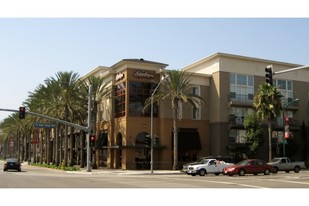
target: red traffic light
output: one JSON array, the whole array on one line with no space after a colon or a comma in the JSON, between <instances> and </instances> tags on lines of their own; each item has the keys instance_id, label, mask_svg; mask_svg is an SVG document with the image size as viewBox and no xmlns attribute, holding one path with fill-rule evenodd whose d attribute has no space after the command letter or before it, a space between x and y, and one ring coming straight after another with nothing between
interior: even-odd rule
<instances>
[{"instance_id":1,"label":"red traffic light","mask_svg":"<svg viewBox=\"0 0 309 206\"><path fill-rule=\"evenodd\" d=\"M90 147L96 146L95 145L95 135L91 135L90 138Z\"/></svg>"},{"instance_id":2,"label":"red traffic light","mask_svg":"<svg viewBox=\"0 0 309 206\"><path fill-rule=\"evenodd\" d=\"M25 107L19 107L19 117L20 119L24 119L25 117Z\"/></svg>"},{"instance_id":3,"label":"red traffic light","mask_svg":"<svg viewBox=\"0 0 309 206\"><path fill-rule=\"evenodd\" d=\"M285 117L284 120L285 124L289 124L289 117Z\"/></svg>"}]
</instances>

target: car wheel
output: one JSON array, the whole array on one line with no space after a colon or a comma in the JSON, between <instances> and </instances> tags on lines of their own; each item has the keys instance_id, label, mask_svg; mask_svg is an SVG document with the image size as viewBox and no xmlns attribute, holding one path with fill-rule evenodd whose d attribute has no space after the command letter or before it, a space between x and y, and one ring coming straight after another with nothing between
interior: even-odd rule
<instances>
[{"instance_id":1,"label":"car wheel","mask_svg":"<svg viewBox=\"0 0 309 206\"><path fill-rule=\"evenodd\" d=\"M270 170L268 168L264 171L264 175L269 175L270 174Z\"/></svg>"},{"instance_id":2,"label":"car wheel","mask_svg":"<svg viewBox=\"0 0 309 206\"><path fill-rule=\"evenodd\" d=\"M206 174L206 170L202 169L199 171L199 175L201 176L205 176Z\"/></svg>"},{"instance_id":3,"label":"car wheel","mask_svg":"<svg viewBox=\"0 0 309 206\"><path fill-rule=\"evenodd\" d=\"M299 165L298 167L297 165L294 169L295 174L296 173L299 173L300 169Z\"/></svg>"},{"instance_id":4,"label":"car wheel","mask_svg":"<svg viewBox=\"0 0 309 206\"><path fill-rule=\"evenodd\" d=\"M279 169L278 167L274 167L274 172L272 173L278 173Z\"/></svg>"},{"instance_id":5,"label":"car wheel","mask_svg":"<svg viewBox=\"0 0 309 206\"><path fill-rule=\"evenodd\" d=\"M245 174L245 170L241 169L239 172L239 176L244 176Z\"/></svg>"}]
</instances>

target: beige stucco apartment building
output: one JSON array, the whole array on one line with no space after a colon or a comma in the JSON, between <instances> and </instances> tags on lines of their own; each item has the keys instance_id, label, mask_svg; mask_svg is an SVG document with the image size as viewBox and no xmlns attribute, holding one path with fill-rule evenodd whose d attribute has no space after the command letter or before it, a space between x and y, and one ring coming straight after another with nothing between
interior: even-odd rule
<instances>
[{"instance_id":1,"label":"beige stucco apartment building","mask_svg":"<svg viewBox=\"0 0 309 206\"><path fill-rule=\"evenodd\" d=\"M179 119L179 163L190 161L202 156L233 155L244 152L246 148L244 140L245 130L243 126L244 117L253 109L252 100L260 84L265 83L265 67L272 64L275 72L300 66L295 64L222 53L216 53L182 68L182 70L193 74L191 82L193 86L192 92L203 97L208 102L195 109L189 105L182 104ZM161 79L164 72L167 68L168 64L139 59L124 59L110 67L98 67L85 76L93 75L105 77L105 81L114 88L116 98L106 99L101 103L97 118L97 122L99 159L109 168L135 169L149 169L150 155L150 149L145 143L145 139L151 134L151 125L150 110L145 112L142 111L146 98L150 97L156 85ZM299 101L289 105L285 110L290 119L290 129L293 135L293 141L297 147L291 155L297 159L304 158L308 154L304 145L308 137L304 137L301 128L303 121L308 129L309 116L307 112L309 88L309 70L301 70L274 76L275 84L284 96L284 106L298 97ZM173 122L170 102L165 102L154 109L153 128L156 144L154 148L154 169L171 169L173 164ZM283 117L279 116L273 123L273 155L280 155L282 149L283 125ZM257 157L267 160L268 147L266 123L265 126L265 142L258 152Z\"/></svg>"}]
</instances>

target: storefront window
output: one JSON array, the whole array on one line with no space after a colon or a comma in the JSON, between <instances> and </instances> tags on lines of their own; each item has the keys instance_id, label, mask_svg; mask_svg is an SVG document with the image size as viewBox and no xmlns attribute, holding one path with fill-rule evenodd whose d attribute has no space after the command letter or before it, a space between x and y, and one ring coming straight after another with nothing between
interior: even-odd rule
<instances>
[{"instance_id":1,"label":"storefront window","mask_svg":"<svg viewBox=\"0 0 309 206\"><path fill-rule=\"evenodd\" d=\"M156 85L155 83L135 82L131 81L129 84L129 115L132 116L150 116L151 114L151 109L149 106L147 110L143 111L145 104L146 99L150 97L152 93L152 92ZM155 103L153 109L153 116L157 116L158 111L157 106Z\"/></svg>"},{"instance_id":2,"label":"storefront window","mask_svg":"<svg viewBox=\"0 0 309 206\"><path fill-rule=\"evenodd\" d=\"M115 117L121 117L125 116L125 101L126 87L125 82L121 82L123 83L117 84L115 90L115 97L116 95L115 102Z\"/></svg>"}]
</instances>

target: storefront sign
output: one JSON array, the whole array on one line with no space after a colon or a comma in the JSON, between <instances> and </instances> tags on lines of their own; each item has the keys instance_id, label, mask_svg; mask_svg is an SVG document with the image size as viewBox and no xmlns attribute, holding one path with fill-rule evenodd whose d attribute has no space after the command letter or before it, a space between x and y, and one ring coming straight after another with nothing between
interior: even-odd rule
<instances>
[{"instance_id":1,"label":"storefront sign","mask_svg":"<svg viewBox=\"0 0 309 206\"><path fill-rule=\"evenodd\" d=\"M136 71L133 75L134 77L139 78L145 78L149 79L154 78L154 75L149 73L146 71Z\"/></svg>"},{"instance_id":2,"label":"storefront sign","mask_svg":"<svg viewBox=\"0 0 309 206\"><path fill-rule=\"evenodd\" d=\"M117 73L115 79L117 81L118 81L124 78L124 74L122 73Z\"/></svg>"}]
</instances>

